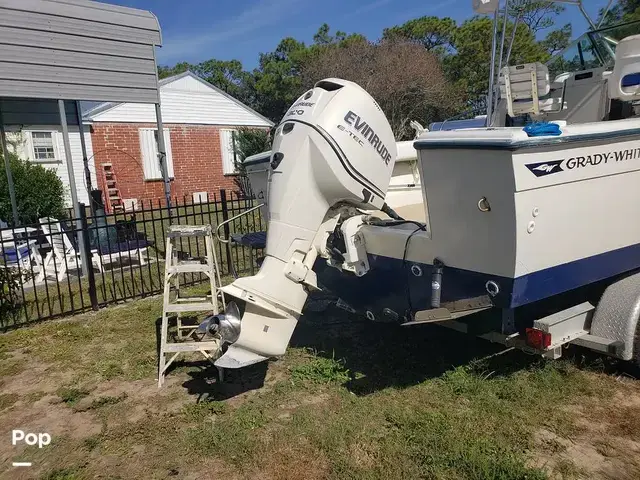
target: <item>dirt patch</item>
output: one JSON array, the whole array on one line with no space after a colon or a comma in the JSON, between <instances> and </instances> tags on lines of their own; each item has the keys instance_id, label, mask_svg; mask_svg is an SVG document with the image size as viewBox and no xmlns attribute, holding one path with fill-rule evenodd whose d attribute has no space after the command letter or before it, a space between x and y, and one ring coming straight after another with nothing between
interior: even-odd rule
<instances>
[{"instance_id":1,"label":"dirt patch","mask_svg":"<svg viewBox=\"0 0 640 480\"><path fill-rule=\"evenodd\" d=\"M300 395L294 400L286 404L279 405L279 409L280 408L287 411L292 411L298 408L303 405L317 405L322 404L326 402L331 398L329 394L325 393L321 393L311 394L305 393Z\"/></svg>"},{"instance_id":2,"label":"dirt patch","mask_svg":"<svg viewBox=\"0 0 640 480\"><path fill-rule=\"evenodd\" d=\"M360 443L353 443L349 449L350 455L354 463L358 468L363 469L371 469L375 466L376 458L376 449L371 445L367 445Z\"/></svg>"},{"instance_id":3,"label":"dirt patch","mask_svg":"<svg viewBox=\"0 0 640 480\"><path fill-rule=\"evenodd\" d=\"M310 446L306 439L300 438L295 442L277 445L256 462L260 466L247 477L250 478L260 478L266 480L296 480L304 478L313 479L323 479L328 477L329 471L329 463L323 453Z\"/></svg>"},{"instance_id":4,"label":"dirt patch","mask_svg":"<svg viewBox=\"0 0 640 480\"><path fill-rule=\"evenodd\" d=\"M73 370L60 370L53 367L52 365L37 361L30 357L20 354L20 362L25 362L25 369L9 377L4 377L2 388L3 392L16 394L22 396L37 392L49 393L53 393L61 386L72 382L75 376ZM19 357L13 356L12 361Z\"/></svg>"},{"instance_id":5,"label":"dirt patch","mask_svg":"<svg viewBox=\"0 0 640 480\"><path fill-rule=\"evenodd\" d=\"M570 428L571 434L563 435L544 429L536 433L534 440L536 446L534 465L548 471L551 477L559 479L584 478L599 480L630 480L640 478L640 391L634 383L624 392L617 392L611 399L594 401L589 405L565 407L566 412L574 411L574 428Z\"/></svg>"},{"instance_id":6,"label":"dirt patch","mask_svg":"<svg viewBox=\"0 0 640 480\"><path fill-rule=\"evenodd\" d=\"M243 478L237 470L230 467L219 460L211 459L204 459L203 461L199 462L197 467L188 472L184 472L182 476L176 477L186 480L200 480L209 478L214 479L238 480Z\"/></svg>"}]
</instances>

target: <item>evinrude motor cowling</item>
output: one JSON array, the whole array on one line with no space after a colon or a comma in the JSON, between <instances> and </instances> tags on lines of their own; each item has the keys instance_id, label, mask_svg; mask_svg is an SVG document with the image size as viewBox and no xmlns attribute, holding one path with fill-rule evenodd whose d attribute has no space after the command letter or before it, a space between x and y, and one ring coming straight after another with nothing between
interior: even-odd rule
<instances>
[{"instance_id":1,"label":"evinrude motor cowling","mask_svg":"<svg viewBox=\"0 0 640 480\"><path fill-rule=\"evenodd\" d=\"M293 104L277 128L272 147L268 194L268 229L265 259L257 275L238 279L222 289L225 294L245 303L238 339L215 364L221 367L237 368L284 354L310 289L317 288L313 265L321 247L317 240L332 231L337 221L328 221L327 214L334 205L345 203L367 209L382 209L396 157L396 144L390 125L375 100L363 89L353 82L333 78L320 81Z\"/></svg>"}]
</instances>

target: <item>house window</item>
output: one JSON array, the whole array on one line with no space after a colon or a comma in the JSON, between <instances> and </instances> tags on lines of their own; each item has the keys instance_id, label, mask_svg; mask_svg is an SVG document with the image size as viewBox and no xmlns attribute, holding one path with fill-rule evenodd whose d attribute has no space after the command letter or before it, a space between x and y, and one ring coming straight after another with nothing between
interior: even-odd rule
<instances>
[{"instance_id":1,"label":"house window","mask_svg":"<svg viewBox=\"0 0 640 480\"><path fill-rule=\"evenodd\" d=\"M162 170L158 155L158 129L144 128L139 130L140 142L144 180L163 180ZM166 158L169 178L174 178L174 173L169 129L164 129L164 139L166 151Z\"/></svg>"},{"instance_id":2,"label":"house window","mask_svg":"<svg viewBox=\"0 0 640 480\"><path fill-rule=\"evenodd\" d=\"M51 162L57 160L57 151L54 132L48 131L35 131L31 133L32 161L37 162Z\"/></svg>"},{"instance_id":3,"label":"house window","mask_svg":"<svg viewBox=\"0 0 640 480\"><path fill-rule=\"evenodd\" d=\"M220 131L221 147L222 160L223 174L230 175L238 173L237 164L238 161L237 154L235 147L235 137L236 131L234 130L224 129Z\"/></svg>"}]
</instances>

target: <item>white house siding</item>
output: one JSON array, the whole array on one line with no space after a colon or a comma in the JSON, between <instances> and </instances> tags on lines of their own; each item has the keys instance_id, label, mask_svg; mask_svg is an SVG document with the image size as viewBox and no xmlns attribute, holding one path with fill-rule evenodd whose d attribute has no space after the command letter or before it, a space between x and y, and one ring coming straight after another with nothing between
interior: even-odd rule
<instances>
[{"instance_id":1,"label":"white house siding","mask_svg":"<svg viewBox=\"0 0 640 480\"><path fill-rule=\"evenodd\" d=\"M177 79L166 84L162 86L162 90L175 90L193 92L209 93L212 89L207 85L198 81L189 76L185 76L185 77Z\"/></svg>"},{"instance_id":2,"label":"white house siding","mask_svg":"<svg viewBox=\"0 0 640 480\"><path fill-rule=\"evenodd\" d=\"M21 139L21 144L15 153L22 159L30 160L31 156L29 143L26 136L32 131L49 131L56 132L55 138L58 154L55 162L49 163L39 163L44 167L55 171L58 176L62 181L65 188L65 202L68 207L72 206L70 191L70 186L61 126L23 126L20 133L9 131L7 135L9 140ZM69 126L69 136L75 180L79 201L88 205L90 200L85 177L80 135L78 127ZM84 125L84 134L93 188L97 188L96 175L90 130L89 125Z\"/></svg>"},{"instance_id":3,"label":"white house siding","mask_svg":"<svg viewBox=\"0 0 640 480\"><path fill-rule=\"evenodd\" d=\"M190 76L185 76L160 87L161 107L163 122L167 124L188 124L242 126L272 126L266 120L223 94ZM94 115L88 112L88 119L94 122L135 123L156 123L155 106L147 104L124 103Z\"/></svg>"}]
</instances>

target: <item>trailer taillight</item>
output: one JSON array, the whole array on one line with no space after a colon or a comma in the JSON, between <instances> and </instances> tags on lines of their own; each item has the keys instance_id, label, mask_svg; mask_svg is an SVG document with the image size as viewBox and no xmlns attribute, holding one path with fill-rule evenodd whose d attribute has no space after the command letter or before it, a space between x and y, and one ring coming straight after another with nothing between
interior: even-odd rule
<instances>
[{"instance_id":1,"label":"trailer taillight","mask_svg":"<svg viewBox=\"0 0 640 480\"><path fill-rule=\"evenodd\" d=\"M526 328L526 334L527 342L530 346L535 348L539 350L543 350L547 348L551 345L551 334L534 328Z\"/></svg>"}]
</instances>

